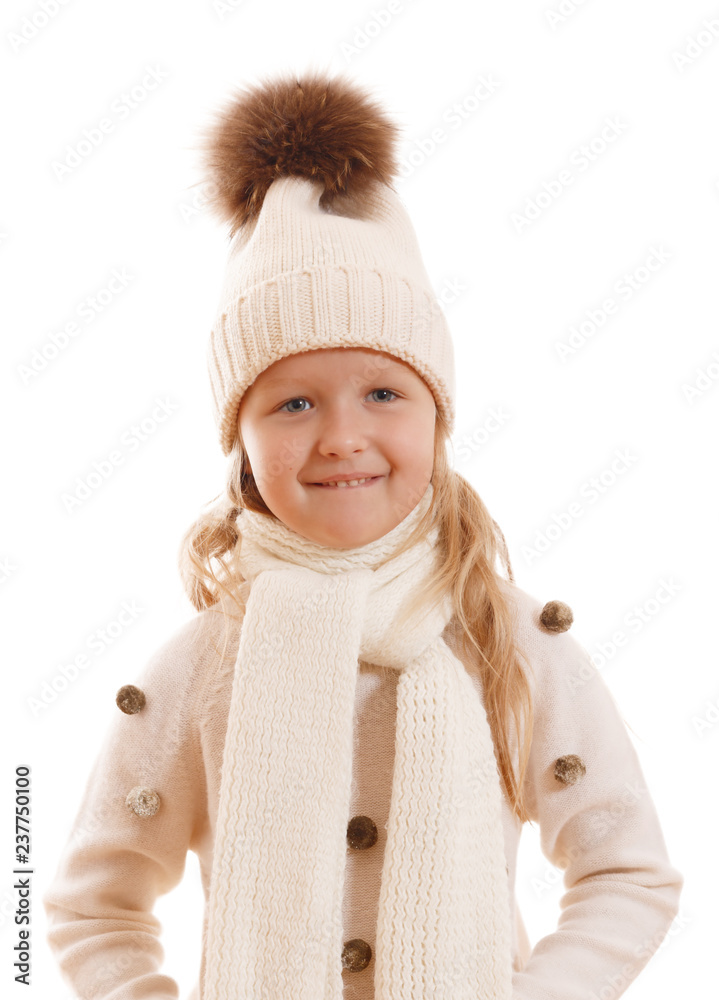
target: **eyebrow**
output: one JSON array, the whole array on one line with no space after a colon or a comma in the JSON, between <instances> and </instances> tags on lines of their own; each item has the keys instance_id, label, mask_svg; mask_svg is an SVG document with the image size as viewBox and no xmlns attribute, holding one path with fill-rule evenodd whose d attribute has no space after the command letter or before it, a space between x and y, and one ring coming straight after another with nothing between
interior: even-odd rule
<instances>
[{"instance_id":1,"label":"eyebrow","mask_svg":"<svg viewBox=\"0 0 719 1000\"><path fill-rule=\"evenodd\" d=\"M301 381L301 377L297 377L293 379L283 378L279 378L264 379L262 384L266 387L284 385L291 385L295 384L299 381Z\"/></svg>"},{"instance_id":2,"label":"eyebrow","mask_svg":"<svg viewBox=\"0 0 719 1000\"><path fill-rule=\"evenodd\" d=\"M293 378L285 378L277 377L268 379L263 381L263 385L268 388L283 385L294 386L312 376L296 376ZM372 377L365 377L363 381L370 382L377 381L382 378L389 377L395 377L401 374L409 374L401 366L393 365L390 368Z\"/></svg>"}]
</instances>

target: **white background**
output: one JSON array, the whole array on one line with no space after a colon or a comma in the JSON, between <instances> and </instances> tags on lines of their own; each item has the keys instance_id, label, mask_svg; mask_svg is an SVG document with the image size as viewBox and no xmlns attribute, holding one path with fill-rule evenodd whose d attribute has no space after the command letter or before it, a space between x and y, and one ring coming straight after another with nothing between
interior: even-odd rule
<instances>
[{"instance_id":1,"label":"white background","mask_svg":"<svg viewBox=\"0 0 719 1000\"><path fill-rule=\"evenodd\" d=\"M453 330L457 365L456 468L471 480L506 534L517 583L541 600L562 599L574 610L573 634L592 652L631 729L672 860L686 878L681 911L662 947L626 992L635 1000L675 997L715 981L715 835L719 684L716 679L717 435L719 352L717 297L719 5L587 0L583 3L351 2L103 2L46 0L47 18L39 3L8 3L2 8L3 157L0 262L4 282L0 397L3 457L0 600L4 649L3 812L0 863L0 982L3 995L70 998L47 948L41 898L69 832L89 769L115 709L114 694L193 613L175 567L180 536L223 487L226 470L212 419L205 353L223 274L227 241L221 225L202 210L195 143L198 130L235 87L288 70L344 72L370 89L403 127L401 194L416 227L427 269ZM13 983L12 794L14 768L23 763L33 768L33 984L30 991ZM186 997L199 972L202 897L196 856L189 853L182 885L157 902L168 972ZM533 943L556 927L563 881L539 851L538 833L524 827L516 894ZM30 707L97 633L115 621L125 601L142 611L51 703ZM54 166L107 116L114 129L62 177ZM124 463L69 511L66 499L119 446ZM159 399L173 410L135 450L120 444L124 433L150 416ZM87 299L106 289L115 268L128 284L88 322ZM62 330L74 320L79 332L39 370L27 372ZM133 87L144 98L124 117L110 109ZM556 348L584 323L564 361ZM592 501L585 485L596 475L603 491ZM539 555L528 554L548 528L551 539ZM628 641L613 651L605 645L618 630ZM637 630L628 624L638 607L646 619ZM150 68L162 79L142 93ZM539 199L534 220L515 223ZM598 321L609 297L617 308ZM630 460L611 471L619 452Z\"/></svg>"}]
</instances>

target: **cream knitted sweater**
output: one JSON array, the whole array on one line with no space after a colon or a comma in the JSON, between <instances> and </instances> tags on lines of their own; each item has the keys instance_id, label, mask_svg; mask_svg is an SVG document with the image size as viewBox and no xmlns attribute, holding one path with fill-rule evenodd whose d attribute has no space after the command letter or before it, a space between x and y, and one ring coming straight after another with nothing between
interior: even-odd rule
<instances>
[{"instance_id":1,"label":"cream knitted sweater","mask_svg":"<svg viewBox=\"0 0 719 1000\"><path fill-rule=\"evenodd\" d=\"M208 896L223 750L240 626L235 625L224 660L220 660L225 625L220 613L206 610L185 623L139 670L130 668L122 683L135 684L147 694L147 707L130 719L113 704L107 706L108 734L93 767L53 881L42 897L49 921L48 940L66 980L80 998L96 1000L175 1000L180 994L170 970L163 972L159 923L152 913L156 898L180 883L189 849L199 858L206 901ZM615 983L612 996L617 999L650 960L678 912L683 876L670 864L660 824L632 742L602 676L588 669L588 653L571 633L547 634L537 622L542 603L512 584L505 584L515 609L515 636L529 661L535 713L528 780L530 817L539 825L542 850L549 862L565 872L559 926L531 949L516 902L513 911L513 1000L590 1000ZM371 817L379 839L369 850L348 849L343 915L344 939L359 939L373 946L392 779L397 671L361 662L356 691L353 779L350 815ZM163 805L156 815L140 819L125 806L125 795L138 784L158 791ZM510 888L513 892L521 825L503 800L503 824ZM373 960L362 971L342 971L346 1000L372 1000ZM571 753L580 757L587 772L574 786L560 783L554 776L555 760ZM482 691L476 665L461 654L452 620L443 636L470 673L479 699ZM205 947L197 985L186 1000L201 1000Z\"/></svg>"}]
</instances>

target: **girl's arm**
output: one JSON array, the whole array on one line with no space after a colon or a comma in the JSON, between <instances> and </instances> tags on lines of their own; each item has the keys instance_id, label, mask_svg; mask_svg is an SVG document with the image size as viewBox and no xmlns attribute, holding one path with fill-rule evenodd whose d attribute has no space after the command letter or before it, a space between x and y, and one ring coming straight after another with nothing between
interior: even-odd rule
<instances>
[{"instance_id":1,"label":"girl's arm","mask_svg":"<svg viewBox=\"0 0 719 1000\"><path fill-rule=\"evenodd\" d=\"M660 824L633 745L608 688L583 646L569 633L547 634L536 624L541 605L533 599L530 614L525 616L524 636L528 658L536 666L535 705L536 715L529 770L531 818L539 823L542 851L551 863L564 871L564 889L557 929L537 942L523 970L513 974L514 1000L593 1000L610 996L615 1000L627 989L659 947L678 912L683 875L670 864ZM587 771L574 785L555 778L556 760L569 755L577 755ZM571 779L571 760L564 769Z\"/></svg>"},{"instance_id":2,"label":"girl's arm","mask_svg":"<svg viewBox=\"0 0 719 1000\"><path fill-rule=\"evenodd\" d=\"M151 914L156 898L178 885L184 872L187 851L195 846L206 821L205 779L197 737L197 707L201 702L203 683L210 672L218 630L213 622L221 616L205 611L186 623L155 653L137 677L129 676L125 682L141 688L147 702L136 714L125 714L112 702L101 711L108 717L109 730L87 781L82 800L54 879L42 898L49 922L48 941L65 979L83 1000L176 1000L179 984L158 971L164 958L158 919ZM126 796L137 786L159 794L159 808L155 814L140 816L127 807Z\"/></svg>"}]
</instances>

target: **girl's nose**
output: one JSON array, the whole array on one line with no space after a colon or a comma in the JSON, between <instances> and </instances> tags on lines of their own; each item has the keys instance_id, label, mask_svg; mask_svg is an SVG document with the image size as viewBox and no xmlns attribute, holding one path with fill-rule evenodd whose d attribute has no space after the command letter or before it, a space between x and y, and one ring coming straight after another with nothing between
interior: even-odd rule
<instances>
[{"instance_id":1,"label":"girl's nose","mask_svg":"<svg viewBox=\"0 0 719 1000\"><path fill-rule=\"evenodd\" d=\"M323 454L343 457L365 449L367 445L367 430L361 417L353 407L338 405L327 410L318 430L318 450Z\"/></svg>"}]
</instances>

